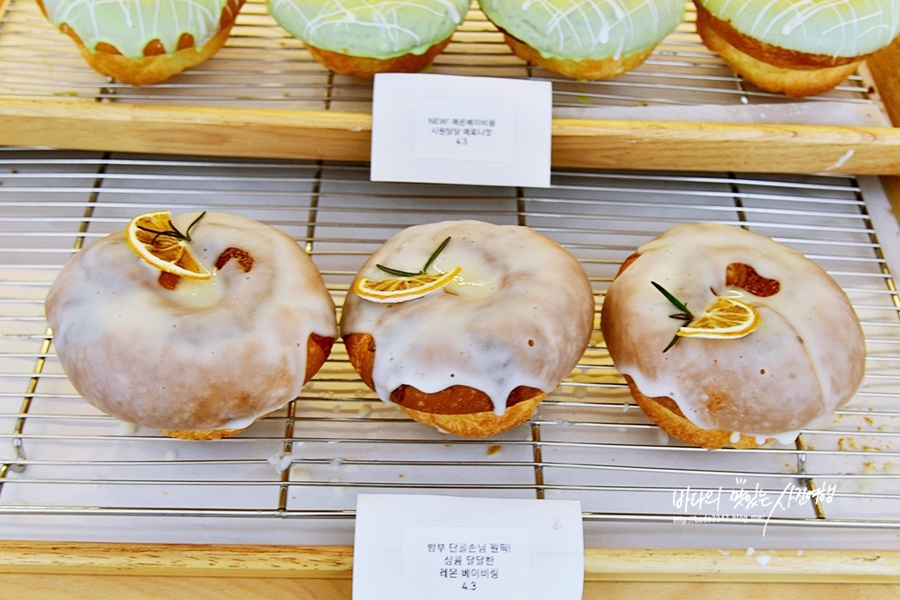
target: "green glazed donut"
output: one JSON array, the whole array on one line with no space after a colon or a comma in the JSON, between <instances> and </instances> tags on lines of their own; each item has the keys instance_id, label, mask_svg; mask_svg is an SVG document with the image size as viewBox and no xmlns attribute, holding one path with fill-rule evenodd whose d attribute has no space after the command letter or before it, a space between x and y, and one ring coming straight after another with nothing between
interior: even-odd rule
<instances>
[{"instance_id":1,"label":"green glazed donut","mask_svg":"<svg viewBox=\"0 0 900 600\"><path fill-rule=\"evenodd\" d=\"M657 45L684 20L684 2L680 0L524 0L479 0L482 11L505 35L506 42L518 56L555 72L578 79L601 79L616 76L640 65Z\"/></svg>"},{"instance_id":2,"label":"green glazed donut","mask_svg":"<svg viewBox=\"0 0 900 600\"><path fill-rule=\"evenodd\" d=\"M761 88L794 96L803 96L828 91L852 74L865 57L889 45L900 32L900 3L896 0L694 0L698 12L697 30L706 45L719 54L733 70Z\"/></svg>"},{"instance_id":3,"label":"green glazed donut","mask_svg":"<svg viewBox=\"0 0 900 600\"><path fill-rule=\"evenodd\" d=\"M304 43L316 59L335 72L369 78L378 72L413 72L423 69L446 46L455 30L465 19L470 3L465 0L267 0L270 15L289 33Z\"/></svg>"},{"instance_id":4,"label":"green glazed donut","mask_svg":"<svg viewBox=\"0 0 900 600\"><path fill-rule=\"evenodd\" d=\"M244 0L176 0L158 1L134 0L38 0L39 7L52 25L73 39L86 61L98 72L133 85L158 83L209 58L225 43Z\"/></svg>"}]
</instances>

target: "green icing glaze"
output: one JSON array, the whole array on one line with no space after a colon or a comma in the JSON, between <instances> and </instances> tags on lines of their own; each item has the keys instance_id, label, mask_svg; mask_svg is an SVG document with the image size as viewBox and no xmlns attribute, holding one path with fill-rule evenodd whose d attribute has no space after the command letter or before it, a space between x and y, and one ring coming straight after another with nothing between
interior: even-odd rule
<instances>
[{"instance_id":1,"label":"green icing glaze","mask_svg":"<svg viewBox=\"0 0 900 600\"><path fill-rule=\"evenodd\" d=\"M420 55L433 45L451 36L457 27L464 21L470 2L465 0L267 0L270 13L283 28L305 43L318 48L352 56L388 59L412 53Z\"/></svg>"},{"instance_id":2,"label":"green icing glaze","mask_svg":"<svg viewBox=\"0 0 900 600\"><path fill-rule=\"evenodd\" d=\"M624 57L654 47L680 24L684 17L684 1L679 0L478 0L483 12L496 25L538 51L546 58L581 60L599 60Z\"/></svg>"},{"instance_id":3,"label":"green icing glaze","mask_svg":"<svg viewBox=\"0 0 900 600\"><path fill-rule=\"evenodd\" d=\"M900 32L900 1L896 0L696 0L718 20L729 22L741 33L778 47L807 53L838 57L852 57L871 53L888 45Z\"/></svg>"},{"instance_id":4,"label":"green icing glaze","mask_svg":"<svg viewBox=\"0 0 900 600\"><path fill-rule=\"evenodd\" d=\"M181 35L186 32L194 37L195 47L200 47L217 34L222 11L228 4L228 0L44 0L44 5L49 20L56 28L65 23L77 34L87 48L93 52L98 43L103 42L113 45L123 55L132 58L142 58L145 46L152 40L159 39L167 53L174 53Z\"/></svg>"}]
</instances>

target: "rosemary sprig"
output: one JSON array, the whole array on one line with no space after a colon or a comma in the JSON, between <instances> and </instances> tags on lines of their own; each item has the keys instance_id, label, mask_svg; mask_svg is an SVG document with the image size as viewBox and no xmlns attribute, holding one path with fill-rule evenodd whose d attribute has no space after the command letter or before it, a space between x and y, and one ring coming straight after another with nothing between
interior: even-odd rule
<instances>
[{"instance_id":1,"label":"rosemary sprig","mask_svg":"<svg viewBox=\"0 0 900 600\"><path fill-rule=\"evenodd\" d=\"M171 220L168 221L169 230L163 230L161 231L138 225L137 228L148 233L154 234L153 243L161 236L167 236L190 243L192 240L190 236L190 233L193 228L205 215L207 211L203 211L199 216L190 223L184 234L176 228Z\"/></svg>"},{"instance_id":2,"label":"rosemary sprig","mask_svg":"<svg viewBox=\"0 0 900 600\"><path fill-rule=\"evenodd\" d=\"M432 264L447 245L452 237L448 236L437 248L428 259L422 269L418 272L409 272L391 268L380 264L376 264L377 268L389 274L400 277L417 277L426 274L427 270Z\"/></svg>"},{"instance_id":3,"label":"rosemary sprig","mask_svg":"<svg viewBox=\"0 0 900 600\"><path fill-rule=\"evenodd\" d=\"M665 298L682 312L669 315L670 318L682 320L684 327L693 321L694 317L688 308L687 305L679 300L658 283L651 281L651 283L656 289L662 293ZM664 348L663 353L667 352L678 340L677 330L675 335L668 345Z\"/></svg>"}]
</instances>

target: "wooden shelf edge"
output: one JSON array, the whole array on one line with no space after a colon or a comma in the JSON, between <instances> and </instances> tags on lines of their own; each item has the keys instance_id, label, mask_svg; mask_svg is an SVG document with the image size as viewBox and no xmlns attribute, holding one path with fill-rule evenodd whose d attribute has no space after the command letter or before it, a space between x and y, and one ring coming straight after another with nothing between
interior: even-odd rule
<instances>
[{"instance_id":1,"label":"wooden shelf edge","mask_svg":"<svg viewBox=\"0 0 900 600\"><path fill-rule=\"evenodd\" d=\"M352 571L352 548L347 546L283 546L163 544L139 544L72 542L34 542L0 541L0 573L44 574L166 576L195 577L229 577L350 578Z\"/></svg>"},{"instance_id":2,"label":"wooden shelf edge","mask_svg":"<svg viewBox=\"0 0 900 600\"><path fill-rule=\"evenodd\" d=\"M187 107L84 102L20 100L0 102L0 145L78 150L281 159L327 160L365 162L371 158L371 114L273 109L234 109L211 107ZM557 168L582 168L716 172L727 171L778 173L833 173L863 175L900 175L900 129L889 127L841 127L714 123L553 119L552 165Z\"/></svg>"},{"instance_id":3,"label":"wooden shelf edge","mask_svg":"<svg viewBox=\"0 0 900 600\"><path fill-rule=\"evenodd\" d=\"M858 551L802 551L779 550L751 551L747 549L731 550L680 550L664 549L642 550L588 549L585 553L585 580L590 581L703 581L813 583L818 582L847 583L900 583L900 552Z\"/></svg>"},{"instance_id":4,"label":"wooden shelf edge","mask_svg":"<svg viewBox=\"0 0 900 600\"><path fill-rule=\"evenodd\" d=\"M836 173L862 175L900 175L900 129L889 127L827 127L823 126L633 121L583 121L556 119L553 128L553 165L568 167L718 172L725 171L777 173Z\"/></svg>"},{"instance_id":5,"label":"wooden shelf edge","mask_svg":"<svg viewBox=\"0 0 900 600\"><path fill-rule=\"evenodd\" d=\"M298 111L267 109L240 109L52 101L0 101L0 144L10 146L43 147L70 150L109 151L163 154L357 161L369 161L371 141L371 116L363 113L333 113L325 111Z\"/></svg>"},{"instance_id":6,"label":"wooden shelf edge","mask_svg":"<svg viewBox=\"0 0 900 600\"><path fill-rule=\"evenodd\" d=\"M32 542L0 541L0 573L76 575L114 575L204 577L348 579L352 577L352 546L311 547ZM885 584L900 583L900 552L866 551L761 551L750 554L745 550L724 551L712 550L682 550L588 549L585 553L585 581L650 581L817 582Z\"/></svg>"}]
</instances>

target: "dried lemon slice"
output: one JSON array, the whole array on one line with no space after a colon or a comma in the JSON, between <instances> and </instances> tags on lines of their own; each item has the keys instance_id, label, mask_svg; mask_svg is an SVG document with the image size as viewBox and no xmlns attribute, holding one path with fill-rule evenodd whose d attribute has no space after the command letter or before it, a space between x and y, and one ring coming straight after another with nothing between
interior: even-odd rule
<instances>
[{"instance_id":1,"label":"dried lemon slice","mask_svg":"<svg viewBox=\"0 0 900 600\"><path fill-rule=\"evenodd\" d=\"M200 262L190 247L190 231L205 213L196 218L183 234L172 224L170 211L158 211L137 216L131 220L126 229L126 237L129 247L144 260L162 271L181 277L204 280L210 278L211 274Z\"/></svg>"},{"instance_id":2,"label":"dried lemon slice","mask_svg":"<svg viewBox=\"0 0 900 600\"><path fill-rule=\"evenodd\" d=\"M677 335L683 337L692 337L718 339L724 339L739 338L747 335L757 328L760 322L760 315L752 306L730 297L719 296L714 304L700 316L678 330Z\"/></svg>"},{"instance_id":3,"label":"dried lemon slice","mask_svg":"<svg viewBox=\"0 0 900 600\"><path fill-rule=\"evenodd\" d=\"M429 274L421 274L410 276L391 277L386 279L374 280L364 277L358 278L353 285L353 291L362 298L370 301L382 303L396 303L416 299L442 288L452 281L461 271L461 267L456 267L447 273Z\"/></svg>"}]
</instances>

